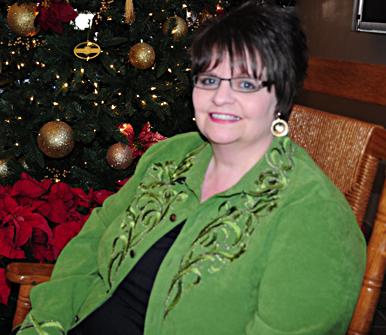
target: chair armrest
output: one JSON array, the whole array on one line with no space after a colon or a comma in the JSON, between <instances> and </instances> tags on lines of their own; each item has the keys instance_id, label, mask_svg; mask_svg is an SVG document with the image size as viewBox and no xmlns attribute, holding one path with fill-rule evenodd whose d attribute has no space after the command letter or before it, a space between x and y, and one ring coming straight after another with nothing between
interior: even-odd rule
<instances>
[{"instance_id":1,"label":"chair armrest","mask_svg":"<svg viewBox=\"0 0 386 335\"><path fill-rule=\"evenodd\" d=\"M9 263L6 269L6 276L9 281L20 285L17 301L16 309L13 320L13 328L19 326L23 321L31 308L30 297L30 290L36 285L49 280L54 266L53 264L25 263Z\"/></svg>"},{"instance_id":2,"label":"chair armrest","mask_svg":"<svg viewBox=\"0 0 386 335\"><path fill-rule=\"evenodd\" d=\"M54 264L27 263L9 263L6 269L6 276L9 281L20 284L26 284L35 285L46 281L50 278L53 268Z\"/></svg>"}]
</instances>

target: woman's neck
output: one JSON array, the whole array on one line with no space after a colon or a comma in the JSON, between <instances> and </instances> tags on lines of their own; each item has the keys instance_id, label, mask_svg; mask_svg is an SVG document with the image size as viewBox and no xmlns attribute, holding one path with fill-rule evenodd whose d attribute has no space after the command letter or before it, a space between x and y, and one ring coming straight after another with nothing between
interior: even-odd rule
<instances>
[{"instance_id":1,"label":"woman's neck","mask_svg":"<svg viewBox=\"0 0 386 335\"><path fill-rule=\"evenodd\" d=\"M213 155L207 169L201 189L201 202L202 202L214 195L225 191L235 185L258 161L262 158L272 142L272 139L261 145L249 148L229 145L220 145L212 144Z\"/></svg>"}]
</instances>

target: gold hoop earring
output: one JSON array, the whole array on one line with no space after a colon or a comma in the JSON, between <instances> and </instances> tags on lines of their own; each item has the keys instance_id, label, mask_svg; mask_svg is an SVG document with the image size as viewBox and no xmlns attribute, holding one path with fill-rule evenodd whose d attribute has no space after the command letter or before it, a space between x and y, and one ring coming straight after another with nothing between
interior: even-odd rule
<instances>
[{"instance_id":1,"label":"gold hoop earring","mask_svg":"<svg viewBox=\"0 0 386 335\"><path fill-rule=\"evenodd\" d=\"M280 118L280 114L278 114L276 118L272 123L271 128L271 133L276 137L282 137L287 135L289 131L289 127L287 122L284 120Z\"/></svg>"}]
</instances>

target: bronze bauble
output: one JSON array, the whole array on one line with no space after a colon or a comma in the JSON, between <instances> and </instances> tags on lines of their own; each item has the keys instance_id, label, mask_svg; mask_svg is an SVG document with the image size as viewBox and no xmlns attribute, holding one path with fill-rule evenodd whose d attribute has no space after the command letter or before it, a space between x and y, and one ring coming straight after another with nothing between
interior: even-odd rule
<instances>
[{"instance_id":1,"label":"bronze bauble","mask_svg":"<svg viewBox=\"0 0 386 335\"><path fill-rule=\"evenodd\" d=\"M164 34L168 34L168 33L172 36L173 40L177 41L179 40L187 34L188 30L188 26L186 21L180 17L178 16L172 16L167 19L164 23L162 29Z\"/></svg>"},{"instance_id":2,"label":"bronze bauble","mask_svg":"<svg viewBox=\"0 0 386 335\"><path fill-rule=\"evenodd\" d=\"M38 147L43 153L49 157L54 158L61 158L66 156L73 150L74 146L73 131L71 127L66 123L62 121L50 121L44 125L40 130L37 139Z\"/></svg>"},{"instance_id":3,"label":"bronze bauble","mask_svg":"<svg viewBox=\"0 0 386 335\"><path fill-rule=\"evenodd\" d=\"M128 168L131 164L133 160L132 153L128 145L120 142L119 142L110 146L110 147L107 152L106 157L107 162L109 165L111 167L118 170L123 170Z\"/></svg>"},{"instance_id":4,"label":"bronze bauble","mask_svg":"<svg viewBox=\"0 0 386 335\"><path fill-rule=\"evenodd\" d=\"M35 19L38 13L36 4L32 3L26 3L20 4L16 3L9 7L7 16L7 20L9 28L16 34L23 36L33 36L37 34L39 30L34 24Z\"/></svg>"},{"instance_id":5,"label":"bronze bauble","mask_svg":"<svg viewBox=\"0 0 386 335\"><path fill-rule=\"evenodd\" d=\"M130 48L129 53L129 62L135 67L139 69L147 69L151 67L154 63L155 61L155 52L152 46L146 43L142 42L136 44Z\"/></svg>"}]
</instances>

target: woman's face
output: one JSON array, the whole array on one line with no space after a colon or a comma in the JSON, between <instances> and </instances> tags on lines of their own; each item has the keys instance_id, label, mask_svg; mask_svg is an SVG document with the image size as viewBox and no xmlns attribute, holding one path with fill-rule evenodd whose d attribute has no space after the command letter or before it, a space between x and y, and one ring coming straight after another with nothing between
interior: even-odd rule
<instances>
[{"instance_id":1,"label":"woman's face","mask_svg":"<svg viewBox=\"0 0 386 335\"><path fill-rule=\"evenodd\" d=\"M195 117L197 125L200 131L208 140L213 145L235 145L240 148L258 148L261 146L268 147L272 140L272 135L270 131L271 124L274 118L275 108L277 102L274 87L269 91L265 86L258 91L247 93L233 91L229 81L222 81L217 89L213 90L208 90L195 87L193 90L193 101L195 112ZM232 76L229 56L226 56L218 66L205 72L207 75L224 78L253 77L251 68L247 71L250 73L243 73L235 66ZM264 72L261 77L264 81ZM264 70L260 69L259 74Z\"/></svg>"}]
</instances>

